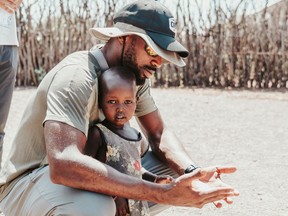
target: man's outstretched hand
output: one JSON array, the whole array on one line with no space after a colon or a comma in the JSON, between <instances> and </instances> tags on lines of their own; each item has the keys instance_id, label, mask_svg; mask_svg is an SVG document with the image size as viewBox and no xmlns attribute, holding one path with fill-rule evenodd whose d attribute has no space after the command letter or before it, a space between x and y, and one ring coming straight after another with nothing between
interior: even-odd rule
<instances>
[{"instance_id":1,"label":"man's outstretched hand","mask_svg":"<svg viewBox=\"0 0 288 216\"><path fill-rule=\"evenodd\" d=\"M223 205L219 202L224 199L228 204L232 204L232 197L240 195L237 190L221 181L220 174L228 174L232 173L236 171L236 167L228 167L221 166L215 167L200 168L196 170L192 173L182 175L166 186L169 186L167 193L162 194L169 197L164 197L165 201L170 199L172 205L187 206L201 208L205 205L209 203L213 203L218 209Z\"/></svg>"},{"instance_id":2,"label":"man's outstretched hand","mask_svg":"<svg viewBox=\"0 0 288 216\"><path fill-rule=\"evenodd\" d=\"M218 166L216 167L210 167L202 169L201 172L207 173L205 175L205 176L199 179L200 181L209 185L212 187L230 187L228 184L224 183L221 179L221 174L229 174L233 173L237 170L236 167L232 166ZM227 204L232 204L233 202L232 195L231 197L227 197L223 199ZM222 204L219 199L218 201L213 201L213 204L216 206L214 207L221 208L222 206ZM236 190L234 190L234 196L238 196L239 194L240 193Z\"/></svg>"}]
</instances>

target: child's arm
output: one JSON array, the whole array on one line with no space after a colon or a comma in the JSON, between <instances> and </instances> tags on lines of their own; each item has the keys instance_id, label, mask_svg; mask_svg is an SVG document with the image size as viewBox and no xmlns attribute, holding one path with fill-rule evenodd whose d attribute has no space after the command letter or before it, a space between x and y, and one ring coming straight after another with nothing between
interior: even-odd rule
<instances>
[{"instance_id":1,"label":"child's arm","mask_svg":"<svg viewBox=\"0 0 288 216\"><path fill-rule=\"evenodd\" d=\"M141 167L142 177L142 179L152 182L163 184L167 184L173 181L173 177L166 175L161 175L159 176L155 174L150 172L143 167ZM147 152L149 148L149 144L147 140L144 136L142 136L141 143L141 156L143 157L146 152Z\"/></svg>"},{"instance_id":2,"label":"child's arm","mask_svg":"<svg viewBox=\"0 0 288 216\"><path fill-rule=\"evenodd\" d=\"M157 177L158 176L148 171L143 167L141 167L142 177L142 179L152 182L154 182L156 179Z\"/></svg>"},{"instance_id":3,"label":"child's arm","mask_svg":"<svg viewBox=\"0 0 288 216\"><path fill-rule=\"evenodd\" d=\"M168 175L159 175L159 176L150 172L143 167L141 169L142 175L142 179L152 182L162 184L167 184L174 180L173 177L172 177Z\"/></svg>"},{"instance_id":4,"label":"child's arm","mask_svg":"<svg viewBox=\"0 0 288 216\"><path fill-rule=\"evenodd\" d=\"M130 212L128 204L128 200L124 198L120 197L115 197L114 199L116 207L116 215L114 216L120 216L129 215Z\"/></svg>"},{"instance_id":5,"label":"child's arm","mask_svg":"<svg viewBox=\"0 0 288 216\"><path fill-rule=\"evenodd\" d=\"M104 163L106 162L106 154L107 146L104 140L100 130L97 126L93 126L89 129L88 134L88 135L86 143L84 150L84 154L85 154L94 158Z\"/></svg>"}]
</instances>

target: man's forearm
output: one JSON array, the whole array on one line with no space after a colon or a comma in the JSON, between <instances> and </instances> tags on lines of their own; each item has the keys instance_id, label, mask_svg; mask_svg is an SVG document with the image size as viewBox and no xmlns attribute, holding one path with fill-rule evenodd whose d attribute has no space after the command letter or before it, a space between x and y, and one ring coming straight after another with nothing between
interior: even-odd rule
<instances>
[{"instance_id":1,"label":"man's forearm","mask_svg":"<svg viewBox=\"0 0 288 216\"><path fill-rule=\"evenodd\" d=\"M63 151L59 157L58 165L54 168L50 166L54 175L51 176L53 182L59 184L71 187L114 196L118 196L138 200L148 200L159 203L163 202L159 196L163 191L164 187L144 180L127 175L121 173L111 167L96 160L91 157L83 155L80 152L72 161L70 158L72 153Z\"/></svg>"},{"instance_id":2,"label":"man's forearm","mask_svg":"<svg viewBox=\"0 0 288 216\"><path fill-rule=\"evenodd\" d=\"M159 157L164 161L166 161L169 166L170 167L176 171L179 175L183 174L185 169L190 165L195 163L188 154L184 147L180 141L173 132L166 127L165 126L162 132L161 140L157 141L160 143L151 143L151 147L158 157Z\"/></svg>"},{"instance_id":3,"label":"man's forearm","mask_svg":"<svg viewBox=\"0 0 288 216\"><path fill-rule=\"evenodd\" d=\"M155 110L155 111L145 115L138 118L138 122L140 126L142 131L147 138L153 151L162 161L167 163L169 167L176 171L178 174L183 175L184 171L190 164L194 164L193 160L190 157L182 144L173 132L171 131L165 126L161 116L159 110Z\"/></svg>"}]
</instances>

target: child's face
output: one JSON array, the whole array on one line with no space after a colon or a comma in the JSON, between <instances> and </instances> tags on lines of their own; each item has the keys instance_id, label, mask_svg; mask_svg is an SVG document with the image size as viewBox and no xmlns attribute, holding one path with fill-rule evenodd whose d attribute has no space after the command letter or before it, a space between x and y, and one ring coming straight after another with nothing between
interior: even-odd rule
<instances>
[{"instance_id":1,"label":"child's face","mask_svg":"<svg viewBox=\"0 0 288 216\"><path fill-rule=\"evenodd\" d=\"M103 97L101 102L101 106L106 119L107 120L111 123L117 126L121 127L131 119L134 114L136 107L136 86L134 85L121 85L120 83L116 86L117 85L110 86L106 86L106 87L103 92Z\"/></svg>"}]
</instances>

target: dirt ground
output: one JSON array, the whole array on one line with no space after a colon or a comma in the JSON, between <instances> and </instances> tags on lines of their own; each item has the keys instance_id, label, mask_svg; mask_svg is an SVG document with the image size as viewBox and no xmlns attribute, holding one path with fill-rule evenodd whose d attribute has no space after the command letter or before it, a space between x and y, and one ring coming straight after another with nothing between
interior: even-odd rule
<instances>
[{"instance_id":1,"label":"dirt ground","mask_svg":"<svg viewBox=\"0 0 288 216\"><path fill-rule=\"evenodd\" d=\"M201 166L220 165L232 164L237 166L238 170L235 174L228 176L223 176L224 181L237 188L240 192L240 196L234 199L234 205L224 205L221 209L217 209L210 203L201 209L177 207L173 207L163 212L158 216L186 216L191 215L216 216L282 216L287 215L288 209L288 134L288 93L276 92L244 91L229 91L198 89L152 89L152 93L166 123L174 130L196 162ZM36 89L15 89L12 104L6 129L6 135L4 149L4 160L7 155L10 143L23 111L29 97Z\"/></svg>"}]
</instances>

